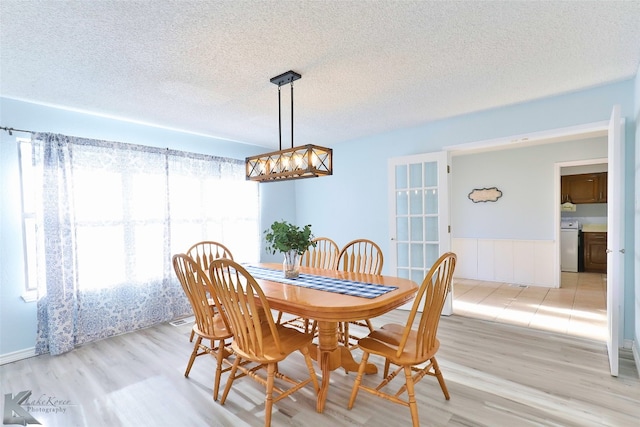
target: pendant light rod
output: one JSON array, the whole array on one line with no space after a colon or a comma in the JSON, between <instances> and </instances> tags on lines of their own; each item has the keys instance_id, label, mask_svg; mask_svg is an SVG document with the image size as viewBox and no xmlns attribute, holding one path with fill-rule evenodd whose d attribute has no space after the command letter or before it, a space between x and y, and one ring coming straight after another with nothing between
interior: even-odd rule
<instances>
[{"instance_id":1,"label":"pendant light rod","mask_svg":"<svg viewBox=\"0 0 640 427\"><path fill-rule=\"evenodd\" d=\"M293 82L301 78L300 74L291 70L270 79L271 83L278 85L278 95L279 117L279 149L282 150L282 130L281 107L281 86L286 84L290 84L291 88L291 148L295 147L294 146L294 140L293 121L294 117L293 92Z\"/></svg>"},{"instance_id":2,"label":"pendant light rod","mask_svg":"<svg viewBox=\"0 0 640 427\"><path fill-rule=\"evenodd\" d=\"M291 148L295 147L294 146L294 124L293 126L294 120L294 110L293 89L293 80L290 84L291 92Z\"/></svg>"},{"instance_id":3,"label":"pendant light rod","mask_svg":"<svg viewBox=\"0 0 640 427\"><path fill-rule=\"evenodd\" d=\"M278 103L279 109L278 107L279 113L279 150L282 150L282 128L281 107L281 88L282 87L278 86Z\"/></svg>"}]
</instances>

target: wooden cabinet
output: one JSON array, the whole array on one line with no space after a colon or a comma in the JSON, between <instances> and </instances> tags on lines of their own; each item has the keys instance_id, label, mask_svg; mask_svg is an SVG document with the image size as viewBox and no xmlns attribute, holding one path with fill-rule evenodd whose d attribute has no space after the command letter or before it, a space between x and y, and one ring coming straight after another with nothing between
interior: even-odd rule
<instances>
[{"instance_id":1,"label":"wooden cabinet","mask_svg":"<svg viewBox=\"0 0 640 427\"><path fill-rule=\"evenodd\" d=\"M584 271L588 272L607 273L607 233L603 232L587 232L583 234L583 239L584 245L583 249L584 257Z\"/></svg>"},{"instance_id":2,"label":"wooden cabinet","mask_svg":"<svg viewBox=\"0 0 640 427\"><path fill-rule=\"evenodd\" d=\"M608 180L608 176L606 172L604 173L600 173L599 176L599 181L598 179L600 189L599 193L600 195L599 199L599 203L607 203L607 196Z\"/></svg>"},{"instance_id":3,"label":"wooden cabinet","mask_svg":"<svg viewBox=\"0 0 640 427\"><path fill-rule=\"evenodd\" d=\"M598 203L607 203L607 172L595 173L572 175L565 175L561 177L561 203L570 202L575 204Z\"/></svg>"}]
</instances>

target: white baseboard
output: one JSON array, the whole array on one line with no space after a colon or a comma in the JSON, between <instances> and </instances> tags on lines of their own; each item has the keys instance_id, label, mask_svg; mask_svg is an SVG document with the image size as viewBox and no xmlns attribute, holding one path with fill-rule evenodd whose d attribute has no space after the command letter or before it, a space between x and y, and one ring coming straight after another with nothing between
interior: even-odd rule
<instances>
[{"instance_id":1,"label":"white baseboard","mask_svg":"<svg viewBox=\"0 0 640 427\"><path fill-rule=\"evenodd\" d=\"M5 354L0 355L0 365L2 365L24 359L36 356L35 347L25 349Z\"/></svg>"}]
</instances>

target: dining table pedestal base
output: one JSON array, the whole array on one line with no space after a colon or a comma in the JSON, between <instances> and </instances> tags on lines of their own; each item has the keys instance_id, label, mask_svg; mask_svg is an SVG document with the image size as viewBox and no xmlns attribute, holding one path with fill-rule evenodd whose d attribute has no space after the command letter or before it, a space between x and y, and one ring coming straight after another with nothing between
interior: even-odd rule
<instances>
[{"instance_id":1,"label":"dining table pedestal base","mask_svg":"<svg viewBox=\"0 0 640 427\"><path fill-rule=\"evenodd\" d=\"M319 365L322 373L322 380L317 402L317 412L323 412L329 386L330 372L340 367L344 368L346 372L357 372L360 364L355 361L349 349L339 343L338 336L338 322L324 322L318 321L318 344L312 344L310 353ZM368 362L365 369L365 374L373 374L377 373L377 366Z\"/></svg>"}]
</instances>

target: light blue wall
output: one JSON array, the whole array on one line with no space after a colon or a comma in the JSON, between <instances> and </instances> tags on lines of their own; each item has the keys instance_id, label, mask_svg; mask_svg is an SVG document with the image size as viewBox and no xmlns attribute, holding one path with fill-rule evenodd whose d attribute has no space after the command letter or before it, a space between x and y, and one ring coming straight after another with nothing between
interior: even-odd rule
<instances>
[{"instance_id":1,"label":"light blue wall","mask_svg":"<svg viewBox=\"0 0 640 427\"><path fill-rule=\"evenodd\" d=\"M173 148L194 152L240 159L263 152L264 148L201 136L142 125L4 98L0 98L0 125L20 129L58 133L88 138L119 141L152 146ZM24 303L21 297L24 287L23 253L17 146L15 137L28 135L16 133L12 137L3 131L0 136L0 356L34 347L36 328L36 303ZM261 197L261 207L268 214L261 220L263 224L270 224L271 213L279 209L294 213L295 199L279 199L266 190L267 197ZM270 205L270 199L276 202L275 208Z\"/></svg>"},{"instance_id":2,"label":"light blue wall","mask_svg":"<svg viewBox=\"0 0 640 427\"><path fill-rule=\"evenodd\" d=\"M300 224L296 221L295 194L295 181L286 181L284 182L273 182L260 184L261 210L261 237L263 237L264 230L268 229L273 222L285 220L295 224ZM263 251L261 257L262 262L282 262L283 258L281 254L270 254L264 251L264 242L263 240L261 246Z\"/></svg>"},{"instance_id":3,"label":"light blue wall","mask_svg":"<svg viewBox=\"0 0 640 427\"><path fill-rule=\"evenodd\" d=\"M555 211L559 208L554 191L554 163L574 160L607 158L607 138L597 138L585 140L580 140L456 156L452 158L451 195L450 193L452 237L457 238L542 240L554 240L555 230ZM467 196L475 188L487 188L495 186L504 193L497 203L473 203Z\"/></svg>"},{"instance_id":4,"label":"light blue wall","mask_svg":"<svg viewBox=\"0 0 640 427\"><path fill-rule=\"evenodd\" d=\"M388 222L388 196L387 163L389 158L438 151L447 146L495 139L609 120L613 105L620 104L622 117L626 118L625 163L625 202L626 247L633 247L634 223L633 219L635 154L634 79L576 92L438 121L412 128L404 129L334 145L334 176L314 180L304 180L296 184L298 222L312 223L315 234L329 236L341 245L352 239L360 237L370 238L380 243L384 253L390 253L390 232ZM624 338L632 339L634 332L634 314L633 255L628 250L625 259L625 275ZM473 221L472 217L460 215L457 222ZM542 234L550 238L548 226L543 226ZM524 221L528 223L537 222L525 215ZM313 141L321 146L330 141ZM382 272L389 273L386 265Z\"/></svg>"},{"instance_id":5,"label":"light blue wall","mask_svg":"<svg viewBox=\"0 0 640 427\"><path fill-rule=\"evenodd\" d=\"M14 138L3 132L0 135L0 355L34 346L36 326L36 308L35 303L25 303L21 298L24 288L24 268L22 242L21 209L20 187L17 146Z\"/></svg>"},{"instance_id":6,"label":"light blue wall","mask_svg":"<svg viewBox=\"0 0 640 427\"><path fill-rule=\"evenodd\" d=\"M2 126L33 131L58 133L73 136L102 140L115 141L159 147L177 148L186 151L239 159L262 152L264 149L250 145L226 140L156 127L63 109L0 97L0 109Z\"/></svg>"}]
</instances>

